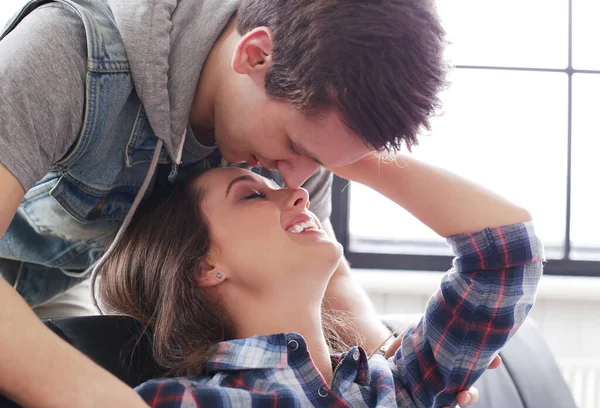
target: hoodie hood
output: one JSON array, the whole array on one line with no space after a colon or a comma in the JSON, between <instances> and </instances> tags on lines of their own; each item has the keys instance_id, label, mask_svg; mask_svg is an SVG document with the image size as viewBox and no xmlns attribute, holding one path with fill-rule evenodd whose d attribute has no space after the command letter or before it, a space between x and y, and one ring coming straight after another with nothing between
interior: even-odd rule
<instances>
[{"instance_id":1,"label":"hoodie hood","mask_svg":"<svg viewBox=\"0 0 600 408\"><path fill-rule=\"evenodd\" d=\"M129 62L136 91L144 106L147 117L155 134L163 143L173 162L180 163L181 157L191 106L202 67L213 45L233 15L237 7L238 0L106 0L112 11L123 41Z\"/></svg>"}]
</instances>

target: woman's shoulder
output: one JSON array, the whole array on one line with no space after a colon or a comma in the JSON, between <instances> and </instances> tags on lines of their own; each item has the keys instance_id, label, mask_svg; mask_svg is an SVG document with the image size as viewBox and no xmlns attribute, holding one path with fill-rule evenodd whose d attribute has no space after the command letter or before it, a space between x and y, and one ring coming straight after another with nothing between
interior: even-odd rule
<instances>
[{"instance_id":1,"label":"woman's shoulder","mask_svg":"<svg viewBox=\"0 0 600 408\"><path fill-rule=\"evenodd\" d=\"M197 400L202 394L206 394L206 396L220 394L218 387L210 386L208 383L209 378L202 376L188 377L160 378L150 380L137 386L135 390L143 399L153 407L179 407L179 404L188 400Z\"/></svg>"}]
</instances>

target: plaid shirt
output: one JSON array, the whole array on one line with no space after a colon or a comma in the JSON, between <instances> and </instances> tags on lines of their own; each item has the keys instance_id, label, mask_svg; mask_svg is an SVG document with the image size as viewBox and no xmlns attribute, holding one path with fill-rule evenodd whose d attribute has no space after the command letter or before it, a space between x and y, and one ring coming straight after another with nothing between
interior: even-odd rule
<instances>
[{"instance_id":1,"label":"plaid shirt","mask_svg":"<svg viewBox=\"0 0 600 408\"><path fill-rule=\"evenodd\" d=\"M430 298L423 318L408 329L395 356L387 360L378 354L368 360L365 351L359 347L353 347L347 353L331 356L334 372L332 384L326 384L311 361L304 338L296 333L267 335L221 342L218 351L210 360L203 375L181 378L150 380L136 389L152 407L171 408L196 407L409 407L439 407L455 404L456 394L472 385L484 372L493 357L510 338L524 321L534 302L537 285L542 273L543 248L530 222L450 237L448 241L456 256L451 270L443 278L440 289Z\"/></svg>"}]
</instances>

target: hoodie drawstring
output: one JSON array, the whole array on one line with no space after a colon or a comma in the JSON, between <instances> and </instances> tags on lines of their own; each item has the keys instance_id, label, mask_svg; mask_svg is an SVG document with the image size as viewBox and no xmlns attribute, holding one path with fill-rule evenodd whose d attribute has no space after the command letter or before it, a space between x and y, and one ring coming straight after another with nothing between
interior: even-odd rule
<instances>
[{"instance_id":1,"label":"hoodie drawstring","mask_svg":"<svg viewBox=\"0 0 600 408\"><path fill-rule=\"evenodd\" d=\"M99 260L98 260L87 269L93 268L91 274L91 291L94 305L103 315L103 312L99 306L96 296L96 290L95 290L98 271L112 253L117 244L122 238L134 215L144 195L145 194L157 168L161 150L163 145L163 141L159 139L156 146L149 168L143 183L140 188L135 198L133 203L128 212L114 239L109 247Z\"/></svg>"}]
</instances>

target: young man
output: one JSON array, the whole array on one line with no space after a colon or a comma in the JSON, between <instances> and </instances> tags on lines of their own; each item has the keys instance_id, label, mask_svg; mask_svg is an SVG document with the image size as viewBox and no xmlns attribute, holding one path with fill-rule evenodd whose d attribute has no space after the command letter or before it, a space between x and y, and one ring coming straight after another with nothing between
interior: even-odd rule
<instances>
[{"instance_id":1,"label":"young man","mask_svg":"<svg viewBox=\"0 0 600 408\"><path fill-rule=\"evenodd\" d=\"M311 191L313 209L329 228L331 176L321 166L339 167L355 162L373 150L412 145L438 103L437 94L444 84L443 35L432 1L412 0L331 2L324 0L287 1L277 0L233 0L159 1L85 0L31 1L7 27L0 41L0 192L0 271L9 284L0 278L0 324L3 334L0 344L0 392L27 406L141 406L141 401L132 391L47 332L24 303L33 306L44 303L89 276L92 268L141 200L150 197L153 190L167 187L189 169L241 162L274 170L289 187L304 185ZM367 344L375 344L388 334L385 328L366 323L374 312L364 293L353 283L344 262L329 287L332 307L354 313Z\"/></svg>"}]
</instances>

